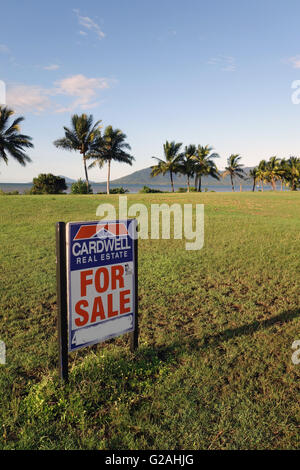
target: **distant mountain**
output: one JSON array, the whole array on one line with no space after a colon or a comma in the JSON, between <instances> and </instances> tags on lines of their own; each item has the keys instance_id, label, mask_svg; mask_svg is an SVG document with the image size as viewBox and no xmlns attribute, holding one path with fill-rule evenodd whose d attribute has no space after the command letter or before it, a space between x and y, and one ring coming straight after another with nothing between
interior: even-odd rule
<instances>
[{"instance_id":1,"label":"distant mountain","mask_svg":"<svg viewBox=\"0 0 300 470\"><path fill-rule=\"evenodd\" d=\"M78 180L73 179L63 175L58 175L62 178L64 178L67 184L71 184L77 181ZM93 181L90 181L89 179L89 183L92 184L98 184ZM83 180L84 180L84 178L80 178Z\"/></svg>"},{"instance_id":2,"label":"distant mountain","mask_svg":"<svg viewBox=\"0 0 300 470\"><path fill-rule=\"evenodd\" d=\"M112 186L143 185L154 187L159 186L166 186L170 185L170 177L169 173L163 175L159 175L155 177L151 177L151 167L150 167L136 171L128 175L111 181ZM206 186L227 186L231 185L230 176L220 179L220 181L216 180L211 177L202 177L202 189ZM186 187L186 177L183 175L177 174L179 175L173 175L174 185L177 187ZM247 180L242 180L236 177L235 182L236 185L243 184L251 185L253 181ZM70 185L76 181L78 181L63 175L59 175L60 177L65 178L66 184ZM104 187L106 185L106 181L99 183L90 180L90 184L95 185L100 185ZM244 171L248 177L249 171L254 167L244 167ZM191 186L195 185L193 177L190 182ZM32 182L26 184L32 184Z\"/></svg>"},{"instance_id":3,"label":"distant mountain","mask_svg":"<svg viewBox=\"0 0 300 470\"><path fill-rule=\"evenodd\" d=\"M75 182L76 180L73 179L63 175L58 175L59 177L64 178L66 183L69 184L71 184Z\"/></svg>"},{"instance_id":4,"label":"distant mountain","mask_svg":"<svg viewBox=\"0 0 300 470\"><path fill-rule=\"evenodd\" d=\"M112 181L111 183L121 186L136 184L140 185L161 186L165 186L170 184L170 176L168 173L164 175L159 175L155 177L151 177L151 167L149 167L144 169L134 172L124 177L119 178ZM211 177L202 177L202 187L214 185L215 186L227 186L231 184L229 175L228 177L222 178L218 181ZM183 187L186 186L186 176L177 174L179 175L173 175L174 183L175 186ZM244 181L238 178L235 179L236 184L247 183L248 185L252 182L249 180ZM251 167L245 167L244 170L248 177ZM191 187L194 184L193 179L191 181Z\"/></svg>"}]
</instances>

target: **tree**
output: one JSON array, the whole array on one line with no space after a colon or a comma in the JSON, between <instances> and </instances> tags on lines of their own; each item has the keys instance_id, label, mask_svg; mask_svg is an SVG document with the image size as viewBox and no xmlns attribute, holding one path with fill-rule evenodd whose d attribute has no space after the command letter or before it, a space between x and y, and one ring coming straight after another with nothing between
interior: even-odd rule
<instances>
[{"instance_id":1,"label":"tree","mask_svg":"<svg viewBox=\"0 0 300 470\"><path fill-rule=\"evenodd\" d=\"M286 182L287 173L288 175L287 164L286 159L280 159L280 166L281 172L278 176L278 177L280 181L281 187L281 191L283 191L283 185L286 184L287 180Z\"/></svg>"},{"instance_id":2,"label":"tree","mask_svg":"<svg viewBox=\"0 0 300 470\"><path fill-rule=\"evenodd\" d=\"M258 166L257 177L261 184L262 192L264 191L264 187L263 185L267 180L267 164L266 160L261 160Z\"/></svg>"},{"instance_id":3,"label":"tree","mask_svg":"<svg viewBox=\"0 0 300 470\"><path fill-rule=\"evenodd\" d=\"M266 176L267 180L271 182L272 188L274 190L276 190L276 181L280 179L280 177L284 172L282 168L281 169L281 165L280 158L279 160L276 156L272 156L269 160L266 165Z\"/></svg>"},{"instance_id":4,"label":"tree","mask_svg":"<svg viewBox=\"0 0 300 470\"><path fill-rule=\"evenodd\" d=\"M31 194L59 194L68 189L64 178L59 177L52 174L40 174L38 177L33 179L33 186L30 191Z\"/></svg>"},{"instance_id":5,"label":"tree","mask_svg":"<svg viewBox=\"0 0 300 470\"><path fill-rule=\"evenodd\" d=\"M103 137L97 141L97 145L94 145L92 150L89 153L88 158L94 159L94 162L89 165L89 168L93 168L97 165L101 168L106 161L108 165L107 184L107 194L111 193L110 192L110 182L111 162L114 161L131 165L134 160L135 160L133 156L126 152L124 149L131 150L130 145L126 141L127 136L119 129L115 129L110 125L105 128Z\"/></svg>"},{"instance_id":6,"label":"tree","mask_svg":"<svg viewBox=\"0 0 300 470\"><path fill-rule=\"evenodd\" d=\"M187 191L190 192L190 178L192 178L194 174L195 168L195 163L193 159L196 153L196 146L194 145L188 145L190 146L186 146L184 152L179 160L179 172L187 176Z\"/></svg>"},{"instance_id":7,"label":"tree","mask_svg":"<svg viewBox=\"0 0 300 470\"><path fill-rule=\"evenodd\" d=\"M74 194L91 194L93 193L90 183L89 186L87 187L85 182L80 179L79 179L71 185L71 193Z\"/></svg>"},{"instance_id":8,"label":"tree","mask_svg":"<svg viewBox=\"0 0 300 470\"><path fill-rule=\"evenodd\" d=\"M10 119L14 113L14 111L4 106L4 107L0 105L0 160L2 159L8 165L8 157L11 156L19 163L24 166L31 161L30 157L26 154L24 150L29 148L33 148L32 138L26 135L20 134L20 123L24 121L24 117L19 117L10 122Z\"/></svg>"},{"instance_id":9,"label":"tree","mask_svg":"<svg viewBox=\"0 0 300 470\"><path fill-rule=\"evenodd\" d=\"M296 191L297 189L300 185L300 159L296 157L292 156L286 161L286 165L285 178L292 191Z\"/></svg>"},{"instance_id":10,"label":"tree","mask_svg":"<svg viewBox=\"0 0 300 470\"><path fill-rule=\"evenodd\" d=\"M258 168L256 167L252 168L254 169L250 169L249 174L250 178L248 178L253 180L253 186L252 191L254 192L255 190L256 182L258 178Z\"/></svg>"},{"instance_id":11,"label":"tree","mask_svg":"<svg viewBox=\"0 0 300 470\"><path fill-rule=\"evenodd\" d=\"M220 179L219 173L216 166L215 162L212 160L215 158L219 158L219 155L216 153L211 153L213 148L207 145L205 146L198 145L196 153L192 158L193 158L195 166L194 165L195 181L195 187L196 191L201 192L202 188L202 176L210 176L218 180Z\"/></svg>"},{"instance_id":12,"label":"tree","mask_svg":"<svg viewBox=\"0 0 300 470\"><path fill-rule=\"evenodd\" d=\"M182 145L182 143L175 143L174 141L170 142L166 141L166 142L163 146L165 161L157 157L151 157L157 160L157 165L152 166L151 169L152 169L151 176L154 177L160 174L164 174L169 173L170 177L172 192L174 192L173 174L179 173L180 167L179 163L182 158L182 154L179 153Z\"/></svg>"},{"instance_id":13,"label":"tree","mask_svg":"<svg viewBox=\"0 0 300 470\"><path fill-rule=\"evenodd\" d=\"M71 117L71 128L64 127L65 133L65 137L62 138L55 141L54 144L57 148L73 151L79 151L83 159L84 168L87 188L89 188L89 182L86 161L88 157L88 154L94 150L94 148L99 147L99 142L101 139L100 125L100 120L94 124L92 115L87 116L86 114L78 115L76 114Z\"/></svg>"},{"instance_id":14,"label":"tree","mask_svg":"<svg viewBox=\"0 0 300 470\"><path fill-rule=\"evenodd\" d=\"M235 191L234 184L234 179L235 177L239 177L241 179L245 179L245 171L243 170L243 166L238 162L241 160L241 156L238 154L231 154L227 161L227 167L225 167L225 171L223 172L222 176L225 177L229 175L231 180L232 189L233 193Z\"/></svg>"}]
</instances>

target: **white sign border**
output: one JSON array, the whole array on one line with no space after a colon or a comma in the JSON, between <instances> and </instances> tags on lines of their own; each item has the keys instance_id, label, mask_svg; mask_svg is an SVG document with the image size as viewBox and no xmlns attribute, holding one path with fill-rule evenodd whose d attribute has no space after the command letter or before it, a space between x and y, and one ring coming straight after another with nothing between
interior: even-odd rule
<instances>
[{"instance_id":1,"label":"white sign border","mask_svg":"<svg viewBox=\"0 0 300 470\"><path fill-rule=\"evenodd\" d=\"M131 237L133 241L133 245L132 249L133 257L132 261L134 270L133 279L133 288L132 292L133 298L133 310L132 314L133 320L131 328L120 333L112 334L106 337L82 344L75 347L71 347L72 336L71 338L72 330L70 323L71 309L71 285L70 281L71 275L71 266L70 262L71 256L71 251L70 229L72 225L83 224L81 225L102 224L126 223L126 227L133 226L130 230L132 234L136 235L137 219L117 219L115 220L105 220L83 221L78 221L68 222L66 225L66 255L67 277L67 311L68 333L68 352L74 352L82 348L105 342L106 341L115 337L118 337L124 334L133 332L135 330L136 320L136 290L137 282L136 275L137 275L135 267L136 267L135 250L134 245L135 241L134 237ZM124 315L124 317L132 315L130 314ZM115 321L113 320L106 320L105 323L109 321Z\"/></svg>"}]
</instances>

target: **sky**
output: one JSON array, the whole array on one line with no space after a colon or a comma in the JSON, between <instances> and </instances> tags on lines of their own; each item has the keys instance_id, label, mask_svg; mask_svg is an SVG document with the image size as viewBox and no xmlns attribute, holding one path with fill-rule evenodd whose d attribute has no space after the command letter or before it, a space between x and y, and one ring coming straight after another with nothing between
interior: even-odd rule
<instances>
[{"instance_id":1,"label":"sky","mask_svg":"<svg viewBox=\"0 0 300 470\"><path fill-rule=\"evenodd\" d=\"M221 156L217 163L222 170L230 153L241 154L244 166L254 166L261 160L276 155L281 158L300 154L300 84L300 32L299 24L300 4L298 0L160 0L72 0L44 2L34 0L11 0L1 4L0 57L0 79L6 83L6 104L25 117L21 132L33 137L34 149L28 153L33 161L24 168L9 158L8 165L0 161L0 182L28 182L40 173L52 173L73 178L85 178L80 154L56 149L52 141L64 136L63 126L69 126L71 114L92 114L95 120L102 120L102 125L120 128L127 136L135 161L132 167L116 163L112 165L112 180L153 164L152 156L163 157L163 144L166 140L192 144L209 145ZM106 168L89 171L91 181L105 181Z\"/></svg>"}]
</instances>

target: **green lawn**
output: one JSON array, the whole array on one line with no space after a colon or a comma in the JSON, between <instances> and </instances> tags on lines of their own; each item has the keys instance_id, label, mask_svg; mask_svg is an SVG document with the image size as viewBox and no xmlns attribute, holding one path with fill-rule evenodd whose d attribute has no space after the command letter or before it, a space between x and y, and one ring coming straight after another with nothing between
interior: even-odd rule
<instances>
[{"instance_id":1,"label":"green lawn","mask_svg":"<svg viewBox=\"0 0 300 470\"><path fill-rule=\"evenodd\" d=\"M205 247L199 251L186 251L184 240L144 240L139 242L140 349L134 354L130 353L126 336L70 354L70 384L60 387L57 371L56 291L55 264L55 221L95 220L97 206L102 202L118 202L117 196L0 196L1 233L0 274L0 339L7 344L7 365L0 365L0 449L300 449L299 365L293 365L291 344L300 337L299 319L300 311L299 285L300 277L300 193L270 193L229 193L128 195L129 203L173 202L205 204Z\"/></svg>"}]
</instances>

